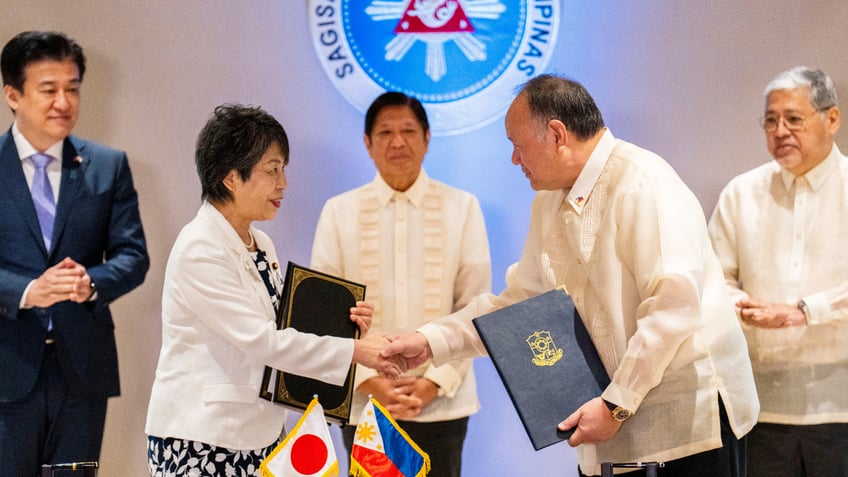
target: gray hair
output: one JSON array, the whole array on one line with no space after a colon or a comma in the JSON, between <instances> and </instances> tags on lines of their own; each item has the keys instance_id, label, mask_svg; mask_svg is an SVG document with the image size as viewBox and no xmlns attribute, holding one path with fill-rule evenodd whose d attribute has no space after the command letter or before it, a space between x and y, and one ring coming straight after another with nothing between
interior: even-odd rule
<instances>
[{"instance_id":1,"label":"gray hair","mask_svg":"<svg viewBox=\"0 0 848 477\"><path fill-rule=\"evenodd\" d=\"M837 105L837 94L833 83L830 77L821 70L802 66L798 66L780 73L767 85L764 91L764 96L767 97L772 91L779 90L786 90L800 88L808 88L810 102L816 110L824 110L833 107Z\"/></svg>"}]
</instances>

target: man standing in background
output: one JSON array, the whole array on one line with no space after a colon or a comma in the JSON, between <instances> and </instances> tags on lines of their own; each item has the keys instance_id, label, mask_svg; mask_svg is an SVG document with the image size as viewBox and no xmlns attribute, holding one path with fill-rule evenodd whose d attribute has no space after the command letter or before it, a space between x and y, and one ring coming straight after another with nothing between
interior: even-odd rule
<instances>
[{"instance_id":1,"label":"man standing in background","mask_svg":"<svg viewBox=\"0 0 848 477\"><path fill-rule=\"evenodd\" d=\"M434 319L451 313L465 306L472 297L491 289L491 271L487 235L479 203L474 196L430 178L422 168L430 137L429 125L425 110L418 100L397 92L387 92L377 98L366 112L364 142L378 170L374 181L328 200L319 218L312 252L311 267L367 285L367 300L375 305L372 330L391 334L410 331ZM358 418L370 394L387 409L409 435L431 458L431 477L459 477L461 470L461 455L469 417L479 409L472 359L459 359L437 367L427 362L398 380L391 381L364 367L357 367L352 419ZM355 425L343 428L343 436L349 453L353 442Z\"/></svg>"},{"instance_id":2,"label":"man standing in background","mask_svg":"<svg viewBox=\"0 0 848 477\"><path fill-rule=\"evenodd\" d=\"M735 178L724 188L709 224L710 235L746 334L761 406L758 423L749 435L750 475L848 477L848 410L848 244L848 162L833 141L841 123L833 81L822 71L799 66L777 75L765 88L765 114L761 120L769 153L775 159Z\"/></svg>"},{"instance_id":3,"label":"man standing in background","mask_svg":"<svg viewBox=\"0 0 848 477\"><path fill-rule=\"evenodd\" d=\"M11 129L0 137L0 343L0 468L4 475L27 476L38 475L42 464L99 460L108 397L119 395L118 363L110 303L141 284L150 265L133 182L125 153L70 135L78 119L81 87L86 61L80 46L60 32L23 32L6 43L0 58L5 98L15 117Z\"/></svg>"}]
</instances>

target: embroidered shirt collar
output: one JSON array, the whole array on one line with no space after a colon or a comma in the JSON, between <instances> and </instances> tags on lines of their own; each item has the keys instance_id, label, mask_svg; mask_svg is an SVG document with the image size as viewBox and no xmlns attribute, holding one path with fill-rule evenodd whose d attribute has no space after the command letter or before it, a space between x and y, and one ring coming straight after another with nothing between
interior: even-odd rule
<instances>
[{"instance_id":1,"label":"embroidered shirt collar","mask_svg":"<svg viewBox=\"0 0 848 477\"><path fill-rule=\"evenodd\" d=\"M420 207L426 193L428 184L430 180L424 169L422 167L417 178L410 188L403 192L411 203L416 207ZM389 186L378 172L373 182L378 200L381 206L385 206L392 198L397 191L393 189Z\"/></svg>"},{"instance_id":2,"label":"embroidered shirt collar","mask_svg":"<svg viewBox=\"0 0 848 477\"><path fill-rule=\"evenodd\" d=\"M818 190L826 181L836 167L843 156L835 143L834 143L830 152L826 158L820 163L800 177L805 177L812 190ZM784 168L780 166L779 171L781 180L786 190L791 190L795 176Z\"/></svg>"},{"instance_id":3,"label":"embroidered shirt collar","mask_svg":"<svg viewBox=\"0 0 848 477\"><path fill-rule=\"evenodd\" d=\"M601 173L615 145L615 139L610 130L605 128L604 132L596 145L574 184L570 189L566 189L566 199L578 215L582 212L591 192Z\"/></svg>"}]
</instances>

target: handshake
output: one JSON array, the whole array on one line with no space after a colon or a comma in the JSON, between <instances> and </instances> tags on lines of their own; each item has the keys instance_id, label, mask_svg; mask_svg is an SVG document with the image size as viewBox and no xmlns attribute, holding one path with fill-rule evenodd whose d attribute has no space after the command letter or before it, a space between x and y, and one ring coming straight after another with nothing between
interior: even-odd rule
<instances>
[{"instance_id":1,"label":"handshake","mask_svg":"<svg viewBox=\"0 0 848 477\"><path fill-rule=\"evenodd\" d=\"M397 379L406 371L417 367L424 363L432 357L432 351L426 337L419 333L413 333L397 336L390 336L380 333L374 333L354 342L353 362L377 370L381 376L391 379Z\"/></svg>"}]
</instances>

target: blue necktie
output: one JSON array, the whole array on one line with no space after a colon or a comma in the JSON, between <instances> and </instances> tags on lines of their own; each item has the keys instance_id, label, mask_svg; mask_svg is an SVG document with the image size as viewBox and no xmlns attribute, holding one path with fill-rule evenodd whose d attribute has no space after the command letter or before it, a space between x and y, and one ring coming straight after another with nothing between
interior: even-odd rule
<instances>
[{"instance_id":1,"label":"blue necktie","mask_svg":"<svg viewBox=\"0 0 848 477\"><path fill-rule=\"evenodd\" d=\"M54 158L46 154L36 153L30 157L35 167L35 173L33 177L31 192L33 201L42 233L43 238L46 249L49 251L51 247L52 236L56 206L55 203L53 190L47 174L47 166Z\"/></svg>"}]
</instances>

